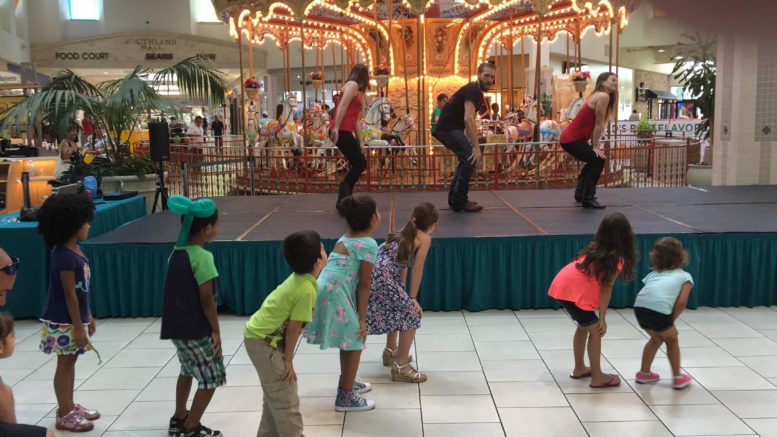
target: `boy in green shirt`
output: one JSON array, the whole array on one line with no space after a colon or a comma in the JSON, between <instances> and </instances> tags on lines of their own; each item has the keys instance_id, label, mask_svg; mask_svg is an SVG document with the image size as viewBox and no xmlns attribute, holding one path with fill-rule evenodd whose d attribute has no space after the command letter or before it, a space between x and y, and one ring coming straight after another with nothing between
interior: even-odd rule
<instances>
[{"instance_id":1,"label":"boy in green shirt","mask_svg":"<svg viewBox=\"0 0 777 437\"><path fill-rule=\"evenodd\" d=\"M437 96L437 105L434 110L431 117L431 132L433 135L436 131L436 125L439 118L441 114L442 109L448 101L448 95L442 93Z\"/></svg>"},{"instance_id":2,"label":"boy in green shirt","mask_svg":"<svg viewBox=\"0 0 777 437\"><path fill-rule=\"evenodd\" d=\"M246 324L244 332L246 350L259 376L263 392L263 406L261 420L257 436L298 437L302 435L303 423L299 407L297 380L292 361L297 341L305 324L311 321L318 287L316 279L328 261L319 234L314 231L300 231L287 236L283 241L283 254L293 272L285 281L269 294L258 311L254 313Z\"/></svg>"}]
</instances>

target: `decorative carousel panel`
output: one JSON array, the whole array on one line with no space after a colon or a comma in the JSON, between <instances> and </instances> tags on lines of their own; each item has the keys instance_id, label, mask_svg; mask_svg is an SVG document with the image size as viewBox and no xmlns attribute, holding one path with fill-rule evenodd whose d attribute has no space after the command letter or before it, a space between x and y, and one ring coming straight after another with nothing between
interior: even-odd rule
<instances>
[{"instance_id":1,"label":"decorative carousel panel","mask_svg":"<svg viewBox=\"0 0 777 437\"><path fill-rule=\"evenodd\" d=\"M418 72L418 67L417 46L418 42L417 31L417 21L414 19L410 20L400 20L392 29L391 39L394 46L394 53L397 55L395 64L396 70L395 74L404 74L406 69L408 74L416 75Z\"/></svg>"},{"instance_id":2,"label":"decorative carousel panel","mask_svg":"<svg viewBox=\"0 0 777 437\"><path fill-rule=\"evenodd\" d=\"M454 66L455 58L454 53L458 36L464 23L453 21L446 19L427 19L425 25L427 65L427 73L434 75L447 75L454 72Z\"/></svg>"}]
</instances>

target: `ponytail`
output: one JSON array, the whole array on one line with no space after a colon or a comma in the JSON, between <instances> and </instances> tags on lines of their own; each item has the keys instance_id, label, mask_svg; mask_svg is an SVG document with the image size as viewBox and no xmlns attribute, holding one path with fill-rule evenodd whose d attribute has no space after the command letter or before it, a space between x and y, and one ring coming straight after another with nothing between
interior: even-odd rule
<instances>
[{"instance_id":1,"label":"ponytail","mask_svg":"<svg viewBox=\"0 0 777 437\"><path fill-rule=\"evenodd\" d=\"M389 234L387 240L388 243L397 242L398 246L397 255L397 261L400 263L409 263L411 260L415 251L415 241L418 230L426 231L439 220L439 215L435 206L429 203L421 203L415 207L411 218L400 232Z\"/></svg>"}]
</instances>

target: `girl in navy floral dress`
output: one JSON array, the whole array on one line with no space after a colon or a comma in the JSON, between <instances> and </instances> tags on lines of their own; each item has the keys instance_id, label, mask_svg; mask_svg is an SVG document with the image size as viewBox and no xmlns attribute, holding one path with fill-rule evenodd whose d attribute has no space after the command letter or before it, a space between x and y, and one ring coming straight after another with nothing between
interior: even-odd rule
<instances>
[{"instance_id":1,"label":"girl in navy floral dress","mask_svg":"<svg viewBox=\"0 0 777 437\"><path fill-rule=\"evenodd\" d=\"M431 234L437 229L438 211L431 203L422 203L415 207L411 219L399 233L390 234L386 242L379 247L373 272L367 319L368 333L374 335L387 334L387 341L382 357L384 366L391 366L392 381L417 383L426 381L427 377L413 368L410 364L411 358L409 352L422 316L422 310L417 300L425 262L431 243ZM406 290L407 269L412 268L410 288Z\"/></svg>"}]
</instances>

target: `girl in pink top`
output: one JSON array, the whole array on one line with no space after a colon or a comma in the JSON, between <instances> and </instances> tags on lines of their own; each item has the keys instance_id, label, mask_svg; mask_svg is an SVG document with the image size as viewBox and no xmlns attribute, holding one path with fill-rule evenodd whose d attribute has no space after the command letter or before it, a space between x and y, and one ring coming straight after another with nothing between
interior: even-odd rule
<instances>
[{"instance_id":1,"label":"girl in pink top","mask_svg":"<svg viewBox=\"0 0 777 437\"><path fill-rule=\"evenodd\" d=\"M607 328L605 317L615 280L622 272L624 280L631 280L634 275L634 267L637 257L634 234L627 218L622 213L614 213L606 216L602 221L593 241L556 275L548 291L548 295L556 299L578 325L574 335L573 343L575 366L570 378L577 379L591 377L590 388L614 387L620 384L620 378L616 375L603 373L600 366L601 338L606 334ZM591 367L585 366L584 355L587 348ZM599 308L599 316L594 312Z\"/></svg>"}]
</instances>

